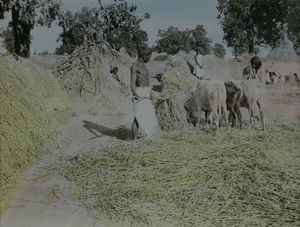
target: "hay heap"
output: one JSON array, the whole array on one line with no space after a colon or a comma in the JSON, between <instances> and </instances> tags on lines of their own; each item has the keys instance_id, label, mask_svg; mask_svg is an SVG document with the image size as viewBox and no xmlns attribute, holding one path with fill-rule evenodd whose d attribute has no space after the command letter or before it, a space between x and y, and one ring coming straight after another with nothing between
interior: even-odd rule
<instances>
[{"instance_id":1,"label":"hay heap","mask_svg":"<svg viewBox=\"0 0 300 227\"><path fill-rule=\"evenodd\" d=\"M179 60L176 64L170 65L168 67L163 75L162 82L163 92L163 96L169 99L165 100L158 100L155 104L156 111L160 126L164 130L172 130L181 129L187 126L186 113L184 109L183 103L189 96L193 90L195 84L197 84L190 73L187 64Z\"/></svg>"},{"instance_id":2,"label":"hay heap","mask_svg":"<svg viewBox=\"0 0 300 227\"><path fill-rule=\"evenodd\" d=\"M75 183L76 187L72 194L76 201L83 203L93 215L101 219L111 218L114 222L121 222L120 226L132 225L169 226L300 226L300 201L299 154L300 124L290 125L279 124L269 128L273 133L251 130L245 131L235 130L220 132L215 136L204 132L192 133L174 133L166 135L156 141L142 141L133 145L127 142L122 142L106 149L95 152L89 152L81 156L77 156L67 161L59 170L62 176Z\"/></svg>"},{"instance_id":3,"label":"hay heap","mask_svg":"<svg viewBox=\"0 0 300 227\"><path fill-rule=\"evenodd\" d=\"M130 95L129 85L130 79L130 68L119 61L120 56L107 46L102 46L92 43L86 42L79 47L71 54L67 60L60 65L56 74L64 89L74 97L82 96L85 99L89 99L88 103L97 100L91 111L94 114L98 114L102 113L104 114L116 112L126 113L130 112L129 107L131 104L129 95ZM118 67L118 78L111 73L111 66Z\"/></svg>"},{"instance_id":4,"label":"hay heap","mask_svg":"<svg viewBox=\"0 0 300 227\"><path fill-rule=\"evenodd\" d=\"M23 174L30 162L40 156L42 148L49 146L52 139L56 138L58 131L58 119L62 123L63 116L56 119L54 116L59 116L58 111L63 111L69 107L67 103L67 98L59 87L59 84L52 79L49 75L40 72L37 68L30 64L27 60L21 59L17 61L11 56L6 56L0 55L0 95L1 99L0 104L0 175L1 182L0 187L0 216L4 209L8 207L8 201L13 198L13 193L16 188L17 181L21 178ZM63 113L71 115L71 111Z\"/></svg>"}]
</instances>

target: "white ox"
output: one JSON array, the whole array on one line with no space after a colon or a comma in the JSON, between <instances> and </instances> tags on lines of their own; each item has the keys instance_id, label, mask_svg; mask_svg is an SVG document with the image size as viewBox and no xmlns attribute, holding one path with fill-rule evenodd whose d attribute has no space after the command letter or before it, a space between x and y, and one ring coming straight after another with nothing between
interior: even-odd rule
<instances>
[{"instance_id":1,"label":"white ox","mask_svg":"<svg viewBox=\"0 0 300 227\"><path fill-rule=\"evenodd\" d=\"M247 80L243 81L231 80L231 82L235 84L241 91L241 95L240 104L239 102L240 107L243 107L248 109L250 124L251 125L253 121L255 105L257 105L258 109L259 109L260 115L261 126L263 130L265 129L262 98L263 94L264 86L261 84L256 80ZM237 114L239 113L234 113Z\"/></svg>"},{"instance_id":2,"label":"white ox","mask_svg":"<svg viewBox=\"0 0 300 227\"><path fill-rule=\"evenodd\" d=\"M192 96L186 101L184 105L185 109L188 113L188 117L191 118L193 117L193 113L195 110L195 106L198 113L198 123L200 124L201 113L203 110L206 114L207 119L207 113L210 120L211 126L214 120L216 127L220 127L219 126L221 115L222 108L225 115L226 126L228 130L228 117L226 99L226 90L224 82L215 80L201 80L198 85Z\"/></svg>"}]
</instances>

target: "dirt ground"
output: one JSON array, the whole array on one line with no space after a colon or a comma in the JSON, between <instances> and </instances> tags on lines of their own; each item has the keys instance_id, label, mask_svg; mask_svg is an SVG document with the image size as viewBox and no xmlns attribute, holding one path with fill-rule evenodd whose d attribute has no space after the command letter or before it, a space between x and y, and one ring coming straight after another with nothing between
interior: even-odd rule
<instances>
[{"instance_id":1,"label":"dirt ground","mask_svg":"<svg viewBox=\"0 0 300 227\"><path fill-rule=\"evenodd\" d=\"M64 137L59 146L48 155L38 162L30 169L26 175L23 183L10 207L1 220L1 227L28 227L32 226L54 227L97 226L101 227L106 226L103 222L99 222L90 215L87 212L80 204L76 204L69 195L72 185L59 176L54 176L49 172L44 169L55 163L61 162L60 160L78 155L87 150L97 149L101 146L109 145L117 138L110 136L118 125L124 122L123 117L119 115L114 116L87 116L74 118L66 128L64 133ZM100 137L95 137L95 133Z\"/></svg>"},{"instance_id":2,"label":"dirt ground","mask_svg":"<svg viewBox=\"0 0 300 227\"><path fill-rule=\"evenodd\" d=\"M58 144L57 148L52 150L48 155L37 161L32 166L28 171L20 188L14 200L6 212L1 219L1 227L53 227L98 226L100 227L117 225L109 221L97 220L80 204L74 202L70 195L70 192L73 186L60 176L55 175L47 170L49 166L59 164L62 160L74 158L78 155L82 154L87 150L96 150L114 143L117 139L126 139L130 134L129 127L132 116L116 113L112 115L108 114L97 115L82 109L79 116L74 116L65 128L63 135ZM300 87L296 84L280 84L278 85L271 85L266 88L264 99L264 107L267 123L270 124L275 120L284 120L291 121L300 120ZM121 131L124 137L117 138ZM83 106L84 102L77 104L77 106ZM128 129L121 127L122 125L125 125Z\"/></svg>"},{"instance_id":3,"label":"dirt ground","mask_svg":"<svg viewBox=\"0 0 300 227\"><path fill-rule=\"evenodd\" d=\"M281 84L279 85L271 85L267 87L266 97L264 97L265 109L265 113L266 117L270 120L300 120L300 90L299 85L291 84Z\"/></svg>"}]
</instances>

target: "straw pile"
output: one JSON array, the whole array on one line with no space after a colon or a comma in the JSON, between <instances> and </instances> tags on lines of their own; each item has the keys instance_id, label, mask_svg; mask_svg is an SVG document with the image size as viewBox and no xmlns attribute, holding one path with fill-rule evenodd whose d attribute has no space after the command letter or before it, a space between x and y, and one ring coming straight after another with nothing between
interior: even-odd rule
<instances>
[{"instance_id":1,"label":"straw pile","mask_svg":"<svg viewBox=\"0 0 300 227\"><path fill-rule=\"evenodd\" d=\"M192 86L193 82L189 77L189 72L186 64L182 63L174 67L170 67L163 76L162 82L163 92L163 96L167 97L167 100L158 100L155 105L156 110L159 123L162 129L168 131L173 130L180 129L184 128L187 124L186 115L183 104L188 95L192 90Z\"/></svg>"},{"instance_id":2,"label":"straw pile","mask_svg":"<svg viewBox=\"0 0 300 227\"><path fill-rule=\"evenodd\" d=\"M0 55L0 76L1 80L0 89L0 96L1 98L0 105L0 173L1 184L0 185L0 216L4 209L8 207L9 200L12 199L17 184L21 179L30 162L40 156L42 148L47 148L58 133L58 123L62 123L62 120L66 120L66 115L71 115L71 111L66 111L62 114L58 114L59 111L64 110L68 108L67 99L58 85L49 75L42 73L35 67L30 64L27 60L21 59L17 62L12 56L5 57Z\"/></svg>"},{"instance_id":3,"label":"straw pile","mask_svg":"<svg viewBox=\"0 0 300 227\"><path fill-rule=\"evenodd\" d=\"M84 44L79 47L70 55L66 61L61 64L56 72L59 81L67 92L73 97L82 97L82 99L87 100L87 104L91 106L91 114L106 114L115 112L124 113L130 113L132 108L131 98L129 97L130 91L129 86L130 68L119 62L120 56L118 56L108 47L85 42ZM111 72L111 66L118 67L118 72L116 76Z\"/></svg>"},{"instance_id":4,"label":"straw pile","mask_svg":"<svg viewBox=\"0 0 300 227\"><path fill-rule=\"evenodd\" d=\"M84 155L75 157L67 161L60 169L60 174L69 180L75 183L76 187L72 193L75 200L82 203L98 218L110 218L116 222L122 222L121 226L129 225L174 226L294 226L300 225L300 197L299 158L300 125L279 124L269 128L270 133L251 129L243 131L233 129L229 132L218 131L215 136L205 132L191 132L166 134L156 141L143 140L133 144L128 142L121 142L109 148L95 152L89 152Z\"/></svg>"}]
</instances>

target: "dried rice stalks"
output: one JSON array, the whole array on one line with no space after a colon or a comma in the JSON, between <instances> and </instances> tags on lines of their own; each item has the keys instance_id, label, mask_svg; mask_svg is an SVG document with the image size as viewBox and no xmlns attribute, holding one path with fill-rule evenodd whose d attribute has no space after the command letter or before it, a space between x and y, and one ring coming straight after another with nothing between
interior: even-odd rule
<instances>
[{"instance_id":1,"label":"dried rice stalks","mask_svg":"<svg viewBox=\"0 0 300 227\"><path fill-rule=\"evenodd\" d=\"M186 117L186 113L183 104L186 97L191 88L191 80L189 80L188 76L187 66L182 64L174 68L170 68L164 75L162 80L163 92L164 96L169 98L166 100L161 100L157 101L155 105L158 119L161 127L165 130L172 130L185 128L183 127L187 125Z\"/></svg>"},{"instance_id":2,"label":"dried rice stalks","mask_svg":"<svg viewBox=\"0 0 300 227\"><path fill-rule=\"evenodd\" d=\"M268 128L271 133L253 130L243 131L233 129L229 132L219 131L215 137L202 131L197 133L190 132L167 134L157 141L142 140L137 143L122 142L103 150L88 153L82 156L68 160L60 169L60 174L76 184L76 188L73 192L74 199L82 203L96 216L100 218L110 218L116 221L121 221L123 226L129 224L159 226L242 226L296 226L300 224L299 214L300 208L299 148L300 134L300 124L292 125L281 124Z\"/></svg>"}]
</instances>

